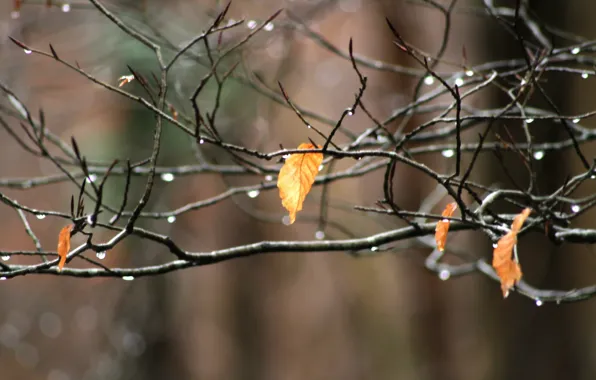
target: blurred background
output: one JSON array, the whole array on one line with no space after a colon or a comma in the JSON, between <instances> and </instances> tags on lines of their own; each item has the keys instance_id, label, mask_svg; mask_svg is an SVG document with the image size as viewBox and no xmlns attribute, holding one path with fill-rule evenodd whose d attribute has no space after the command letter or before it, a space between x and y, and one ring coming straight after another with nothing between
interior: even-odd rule
<instances>
[{"instance_id":1,"label":"blurred background","mask_svg":"<svg viewBox=\"0 0 596 380\"><path fill-rule=\"evenodd\" d=\"M0 283L0 376L1 380L182 379L411 379L596 379L595 301L537 307L534 302L514 294L503 301L499 285L478 274L444 281L424 269L424 259L431 249L410 249L357 259L346 254L277 254L257 256L131 281L98 278L88 279L36 275L19 277ZM157 67L149 51L129 38L85 2L47 6L41 1L24 2L17 18L11 1L0 2L0 77L31 110L44 109L48 128L67 141L75 135L85 155L94 160L143 159L149 154L154 117L146 109L95 85L48 58L26 54L8 40L8 35L45 51L51 42L59 55L112 85L130 66L149 76ZM391 20L406 40L428 53L439 50L445 22L439 11L416 1L364 0L236 0L228 18L261 21L283 7L344 52L353 37L355 53L386 62L415 67L394 45L384 18ZM359 84L350 64L292 28L284 27L285 14L236 53L244 67L273 89L280 80L295 103L335 121L352 103ZM321 190L315 188L300 222L290 228L280 223L283 215L275 190L253 197L241 196L180 217L175 222L149 221L143 225L173 237L185 250L206 251L262 240L315 239ZM267 151L295 146L313 136L293 113L237 81L231 81L223 95L219 126L226 140ZM222 2L202 0L105 0L104 4L130 23L177 46L205 29ZM569 289L593 283L596 260L592 246L554 246L532 235L522 243L521 258L527 281L539 287ZM480 12L482 1L458 1L445 59L461 63L463 46L470 64L521 56L519 46L496 22ZM400 226L399 221L354 212L352 205L371 205L382 196L382 171L365 178L342 181L329 187L329 224L324 231L328 239L367 235ZM218 194L231 185L258 183L253 178L207 175L179 177L156 185L150 209L167 210ZM380 120L411 101L416 78L363 68L370 84L363 100ZM528 2L537 15L554 26L589 39L596 39L595 2L542 0ZM24 152L4 130L0 130L0 178L35 177L57 173L52 164ZM555 76L545 84L564 114L590 111L595 94L589 80ZM61 183L20 190L1 188L2 192L33 208L67 212L73 184ZM163 261L167 251L133 237L106 254L104 265L128 267ZM397 167L396 200L403 207L415 211L435 185L409 168ZM193 113L187 99L205 69L184 58L175 68L169 98L181 112ZM1 250L34 249L15 210L0 203ZM194 144L176 128L166 125L161 165L195 164ZM546 193L580 165L554 153L540 162L538 180ZM454 246L474 257L490 257L490 241L480 233L461 233L449 236ZM30 217L29 221L46 249L53 249L63 219ZM486 159L476 179L491 183L505 178L500 168ZM222 44L237 42L250 30L250 23L225 33ZM372 125L361 112L346 122L357 133ZM110 180L108 200L119 203L123 178ZM488 95L470 100L475 107L496 107L502 99ZM422 160L447 172L451 164L438 154ZM538 138L552 141L562 132L546 123ZM205 148L201 154L223 164L229 159L215 149ZM214 87L201 96L202 105L213 104ZM252 218L255 209L271 218L270 223ZM143 91L132 82L126 89L140 95ZM133 187L137 192L144 186L141 178ZM515 1L501 1L498 5L512 6ZM592 145L583 152L593 158Z\"/></svg>"}]
</instances>

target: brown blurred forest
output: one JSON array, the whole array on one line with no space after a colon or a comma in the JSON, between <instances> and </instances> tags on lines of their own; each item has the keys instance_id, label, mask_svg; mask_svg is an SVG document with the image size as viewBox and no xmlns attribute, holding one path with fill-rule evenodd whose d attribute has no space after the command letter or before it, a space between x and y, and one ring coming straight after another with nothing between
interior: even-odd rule
<instances>
[{"instance_id":1,"label":"brown blurred forest","mask_svg":"<svg viewBox=\"0 0 596 380\"><path fill-rule=\"evenodd\" d=\"M0 380L182 379L245 379L249 380L336 379L509 379L596 379L595 301L537 307L532 301L514 294L504 301L497 284L477 274L443 281L424 268L425 249L407 249L399 252L358 259L342 253L262 255L132 281L104 278L79 279L63 276L22 276L0 283ZM45 50L50 42L58 52L111 84L127 72L126 65L145 70L153 68L148 54L84 1L72 3L68 13L59 6L47 9L42 1L25 2L18 18L11 18L12 1L0 2L0 78L34 109L43 107L49 127L61 137L75 136L82 149L93 159L117 157L143 158L148 152L151 135L144 132L154 117L136 103L128 102L43 57L27 55L8 40L8 35ZM426 51L437 51L444 26L440 13L415 1L369 0L235 0L229 18L261 21L283 6L344 51L351 37L357 54L393 63L412 64L395 46L384 18L391 20L407 40ZM357 83L350 65L298 32L275 26L243 47L242 54L252 69L274 87L279 79L296 102L322 115L338 116L352 100ZM316 222L288 226L253 221L241 208L254 208L279 212L277 193L267 193L255 198L224 202L177 219L175 223L151 221L186 246L206 250L271 239L312 239L317 229ZM222 107L222 132L229 140L272 150L280 145L295 146L307 136L294 114L241 84L234 84ZM538 238L524 242L526 276L540 286L562 288L582 286L593 281L596 262L593 246L553 246ZM183 41L201 31L218 2L202 0L146 1L146 13L139 13L139 0L105 0L104 4L137 26L147 23L173 41ZM496 23L465 9L483 4L474 0L459 0L445 59L460 61L464 45L470 63L519 54ZM392 227L396 220L369 217L349 209L353 205L373 202L383 194L376 181L347 181L331 185L330 219L339 220L351 231L366 234ZM594 1L530 1L533 11L558 28L596 40ZM368 70L369 86L365 98L374 114L389 115L394 108L409 103L414 81L392 73ZM221 192L227 185L215 176L181 177L166 186L157 184L150 208L172 207ZM55 172L51 164L26 154L0 129L0 176L10 178L38 176ZM52 184L25 191L1 189L7 194L38 208L67 210L72 188L67 184ZM596 92L586 83L573 80L547 83L545 87L556 90L556 100L568 113L590 108ZM415 210L434 185L408 167L398 168L396 190L400 203ZM126 266L158 259L161 248L133 238L109 252L103 264ZM15 211L0 203L1 249L34 248ZM193 150L177 130L165 130L162 165L180 165ZM464 232L453 237L453 243L477 256L490 256L490 243L479 234ZM542 161L550 174L540 179L546 189L566 174L574 164L554 155ZM54 246L61 223L51 217L29 221L44 245ZM198 78L188 74L175 84L181 107L192 84ZM486 179L502 180L500 169L484 163ZM347 122L355 126L366 119L360 112ZM492 100L479 97L474 101L480 106ZM586 155L594 157L593 146L587 146Z\"/></svg>"}]
</instances>

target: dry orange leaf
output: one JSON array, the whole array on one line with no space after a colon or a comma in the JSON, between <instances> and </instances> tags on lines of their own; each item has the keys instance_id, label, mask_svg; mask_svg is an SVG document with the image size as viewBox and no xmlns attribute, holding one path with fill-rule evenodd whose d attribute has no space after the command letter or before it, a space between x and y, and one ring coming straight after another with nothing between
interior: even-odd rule
<instances>
[{"instance_id":1,"label":"dry orange leaf","mask_svg":"<svg viewBox=\"0 0 596 380\"><path fill-rule=\"evenodd\" d=\"M445 245L450 224L450 219L443 219L438 222L436 226L435 233L435 238L438 251L444 251ZM457 202L453 202L448 204L442 212L442 216L446 218L451 217L457 208Z\"/></svg>"},{"instance_id":2,"label":"dry orange leaf","mask_svg":"<svg viewBox=\"0 0 596 380\"><path fill-rule=\"evenodd\" d=\"M523 224L531 212L531 208L527 208L515 217L511 226L511 230L499 240L497 245L493 252L493 266L497 273L501 281L501 288L505 299L508 295L509 291L521 278L522 274L521 268L518 262L513 260L512 256L514 247L517 242L517 236Z\"/></svg>"},{"instance_id":3,"label":"dry orange leaf","mask_svg":"<svg viewBox=\"0 0 596 380\"><path fill-rule=\"evenodd\" d=\"M57 251L59 256L60 256L60 260L58 265L58 269L60 272L63 268L66 261L67 255L70 250L70 244L71 232L74 226L72 224L66 226L62 228L59 234Z\"/></svg>"},{"instance_id":4,"label":"dry orange leaf","mask_svg":"<svg viewBox=\"0 0 596 380\"><path fill-rule=\"evenodd\" d=\"M286 160L279 173L277 185L279 189L282 205L289 211L290 224L294 223L298 211L302 210L302 205L314 182L320 166L323 160L323 153L305 153L303 154L291 154ZM298 149L306 150L317 149L317 147L309 143L303 143L298 146Z\"/></svg>"}]
</instances>

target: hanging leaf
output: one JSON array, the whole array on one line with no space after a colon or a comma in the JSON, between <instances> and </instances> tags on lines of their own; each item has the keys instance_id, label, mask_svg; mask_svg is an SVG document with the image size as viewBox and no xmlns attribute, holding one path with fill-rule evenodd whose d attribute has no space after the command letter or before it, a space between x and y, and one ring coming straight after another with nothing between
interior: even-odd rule
<instances>
[{"instance_id":1,"label":"hanging leaf","mask_svg":"<svg viewBox=\"0 0 596 380\"><path fill-rule=\"evenodd\" d=\"M74 226L72 224L66 226L62 228L59 234L57 251L59 256L60 256L60 260L58 265L58 269L60 272L63 268L66 261L67 255L70 250L70 244L71 232Z\"/></svg>"},{"instance_id":2,"label":"hanging leaf","mask_svg":"<svg viewBox=\"0 0 596 380\"><path fill-rule=\"evenodd\" d=\"M303 154L291 154L286 160L279 173L277 187L279 188L282 205L289 211L290 225L294 222L298 211L302 210L302 205L314 182L320 166L323 160L323 153L305 153ZM304 143L299 145L298 149L309 150L318 148L312 144Z\"/></svg>"},{"instance_id":3,"label":"hanging leaf","mask_svg":"<svg viewBox=\"0 0 596 380\"><path fill-rule=\"evenodd\" d=\"M501 287L504 299L508 296L509 290L521 279L522 275L521 267L518 262L513 260L512 256L514 247L517 242L517 236L523 224L531 212L531 208L527 208L515 217L511 226L511 230L499 240L497 245L493 252L493 266L501 281Z\"/></svg>"},{"instance_id":4,"label":"hanging leaf","mask_svg":"<svg viewBox=\"0 0 596 380\"><path fill-rule=\"evenodd\" d=\"M444 251L445 245L450 224L450 219L443 219L438 222L436 226L435 233L435 237L437 248L440 252ZM442 217L447 218L451 217L457 208L457 202L453 202L448 204L445 208L442 213Z\"/></svg>"}]
</instances>

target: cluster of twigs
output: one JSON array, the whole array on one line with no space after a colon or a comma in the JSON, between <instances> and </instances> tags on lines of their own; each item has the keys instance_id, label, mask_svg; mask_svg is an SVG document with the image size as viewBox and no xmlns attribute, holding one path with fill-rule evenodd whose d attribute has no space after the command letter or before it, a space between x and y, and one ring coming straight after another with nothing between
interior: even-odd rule
<instances>
[{"instance_id":1,"label":"cluster of twigs","mask_svg":"<svg viewBox=\"0 0 596 380\"><path fill-rule=\"evenodd\" d=\"M497 21L521 45L522 58L484 63L480 65L451 64L452 71L435 70L442 60L451 32L451 20L457 1L444 6L430 0L422 2L444 14L445 26L441 47L435 55L425 53L406 41L395 26L388 22L397 49L414 60L416 67L406 67L358 56L351 41L346 51L332 44L291 13L279 11L267 19L246 29L246 22L227 19L229 4L218 12L208 28L180 48L161 36L150 36L123 21L98 0L88 0L94 8L129 36L152 50L160 70L149 79L133 68L123 82L135 80L147 95L137 96L118 86L98 80L77 63L64 60L51 44L48 52L11 38L26 53L46 57L110 91L140 104L155 115L152 154L140 162L114 162L109 165L85 159L75 140L63 141L48 128L42 110L36 117L8 86L0 84L6 102L0 106L0 124L24 151L53 163L59 173L42 177L21 179L0 178L0 188L26 189L69 180L79 188L78 199L72 198L71 214L31 208L0 192L0 200L18 211L26 231L35 243L36 251L0 251L1 256L27 255L40 257L38 264L24 265L0 262L0 278L5 279L32 273L89 277L100 276L129 278L154 275L246 256L271 252L301 252L346 251L358 254L390 249L399 241L413 239L432 250L425 265L442 279L477 272L498 280L493 269L484 258L458 265L440 263L443 253L435 248L432 237L439 215L431 212L447 195L457 203L462 216L451 219L451 231L471 230L484 232L494 243L506 233L515 214L498 212L494 205L499 202L534 210L519 236L532 230L544 234L555 244L596 242L596 229L572 228L572 220L595 205L596 195L581 199L574 196L578 187L595 176L593 160L582 153L582 145L596 138L596 133L580 123L596 110L579 115L563 115L540 81L554 71L585 77L594 76L594 41L574 41L562 47L554 46L550 38L555 32L536 20L525 1L519 1L514 8L497 7L489 0L478 11ZM241 193L275 191L280 159L297 150L260 151L226 141L219 130L217 119L223 89L230 80L239 82L293 111L306 127L319 135L321 148L327 166L342 158L354 162L349 168L318 175L314 186L322 186L325 204L325 188L331 183L381 170L385 172L381 185L385 196L373 207L355 207L355 211L391 215L406 223L401 227L374 235L335 240L292 241L266 241L207 252L193 252L181 249L171 237L137 226L140 219L168 219L212 205ZM237 64L222 64L236 51L272 24L297 31L350 64L359 84L353 100L336 121L297 105L280 82L279 89L271 88L257 78L239 70ZM251 175L258 179L254 186L232 186L218 195L192 202L173 210L158 212L145 210L159 175L201 175L207 173ZM363 69L381 71L417 79L411 101L383 119L375 118L362 100L368 85ZM56 251L43 248L27 221L27 215L50 215L70 220L75 226L73 233L85 233L87 241L69 252L67 261L86 260L88 267L57 270ZM224 165L202 161L193 166L161 167L157 164L162 144L162 131L165 127L179 129L196 141L197 150L208 144L228 154L236 164ZM110 268L87 256L108 251L132 235L158 243L173 255L166 264L131 268ZM528 167L528 186L497 187L469 180L482 153L501 156L512 153ZM584 167L548 195L537 194L533 162L553 151L577 156ZM417 210L404 210L395 200L393 187L397 165L407 165L433 180L438 187ZM187 115L168 100L168 78L178 59L193 59L208 70L188 96L193 112ZM596 293L596 286L566 291L538 289L521 280L515 291L541 302L565 302L586 299ZM497 90L509 100L495 109L475 109L466 100L486 89ZM541 120L562 128L567 136L559 141L534 142L531 122ZM119 207L104 203L104 186L109 176L125 176L126 184ZM428 154L441 154L455 159L455 171L441 174L417 159ZM495 133L496 126L505 122L521 126L523 141L502 138ZM355 133L344 126L345 119L357 112L364 112L370 124ZM202 109L197 99L208 83L214 83L217 89L212 109ZM146 183L140 199L134 204L129 193L132 176L145 178ZM238 27L249 31L234 44L223 46L221 35ZM106 242L97 242L94 237L99 228L116 234ZM540 96L548 105L547 110L526 105L533 96ZM477 137L465 142L462 133L473 131ZM85 212L83 199L93 202L93 207ZM327 224L323 205L320 230ZM198 55L193 48L202 44L205 54ZM110 215L107 222L100 221L99 214ZM316 129L309 120L328 127ZM338 134L349 143L339 143Z\"/></svg>"}]
</instances>

